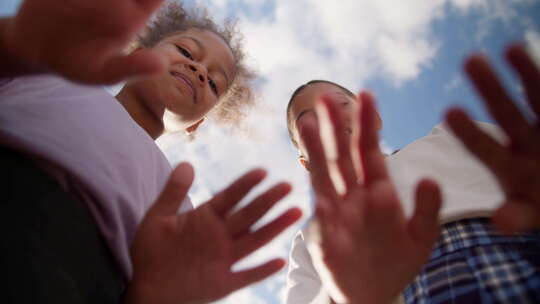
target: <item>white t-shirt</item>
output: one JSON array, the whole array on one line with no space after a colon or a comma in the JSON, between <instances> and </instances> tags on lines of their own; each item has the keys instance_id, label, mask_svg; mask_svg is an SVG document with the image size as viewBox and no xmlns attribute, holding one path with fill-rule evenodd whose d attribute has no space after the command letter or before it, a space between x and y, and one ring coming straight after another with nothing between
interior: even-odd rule
<instances>
[{"instance_id":1,"label":"white t-shirt","mask_svg":"<svg viewBox=\"0 0 540 304\"><path fill-rule=\"evenodd\" d=\"M134 121L120 103L103 88L78 85L54 76L44 75L11 79L0 79L0 144L11 147L35 158L37 163L51 174L69 191L75 194L87 204L104 238L127 280L131 279L132 267L129 250L137 228L145 213L161 192L172 170L170 165L151 137ZM182 206L182 210L192 209L188 197Z\"/></svg>"},{"instance_id":2,"label":"white t-shirt","mask_svg":"<svg viewBox=\"0 0 540 304\"><path fill-rule=\"evenodd\" d=\"M413 211L415 187L419 180L426 177L433 178L441 187L443 198L443 206L441 212L441 224L461 219L490 216L501 203L504 196L491 172L462 146L463 145L443 123L433 128L430 134L410 144L398 152L386 159L388 168L406 215L411 216ZM318 251L313 242L308 241L316 236L311 235L313 230L302 229L295 237L290 254L287 287L286 304L326 304L330 301L329 292L335 300L339 295L320 258ZM503 133L494 125L478 122L479 126L490 135L501 142L505 140Z\"/></svg>"}]
</instances>

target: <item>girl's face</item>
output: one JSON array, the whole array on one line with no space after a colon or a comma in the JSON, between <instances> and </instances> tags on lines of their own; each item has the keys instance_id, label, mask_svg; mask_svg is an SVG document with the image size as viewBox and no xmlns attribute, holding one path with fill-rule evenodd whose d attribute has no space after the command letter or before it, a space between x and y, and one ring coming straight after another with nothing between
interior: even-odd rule
<instances>
[{"instance_id":1,"label":"girl's face","mask_svg":"<svg viewBox=\"0 0 540 304\"><path fill-rule=\"evenodd\" d=\"M219 99L228 89L235 76L235 62L232 52L223 39L213 32L206 30L194 28L168 36L162 40L153 48L166 56L171 64L166 74L129 84L145 103L146 107L162 122L165 109L176 115L180 123L186 128L197 123L216 105Z\"/></svg>"}]
</instances>

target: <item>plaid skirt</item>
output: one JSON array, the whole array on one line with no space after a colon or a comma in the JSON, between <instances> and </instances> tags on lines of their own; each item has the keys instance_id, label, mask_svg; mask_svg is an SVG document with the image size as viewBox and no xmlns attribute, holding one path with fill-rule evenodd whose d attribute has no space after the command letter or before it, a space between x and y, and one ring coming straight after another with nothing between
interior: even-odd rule
<instances>
[{"instance_id":1,"label":"plaid skirt","mask_svg":"<svg viewBox=\"0 0 540 304\"><path fill-rule=\"evenodd\" d=\"M444 225L441 236L436 244L430 260L411 284L403 292L405 303L425 304L450 303L540 303L540 232L533 232L524 234L504 235L498 233L486 218L460 220Z\"/></svg>"}]
</instances>

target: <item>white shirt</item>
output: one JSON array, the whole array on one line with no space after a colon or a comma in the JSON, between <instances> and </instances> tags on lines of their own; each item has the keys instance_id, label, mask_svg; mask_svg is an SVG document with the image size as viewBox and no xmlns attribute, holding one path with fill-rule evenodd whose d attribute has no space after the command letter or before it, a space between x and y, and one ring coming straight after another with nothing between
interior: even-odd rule
<instances>
[{"instance_id":1,"label":"white shirt","mask_svg":"<svg viewBox=\"0 0 540 304\"><path fill-rule=\"evenodd\" d=\"M443 198L443 206L441 212L441 224L467 218L490 216L501 203L504 197L492 173L480 162L464 148L462 144L443 123L433 128L430 134L410 144L395 154L387 158L387 165L406 215L410 217L413 211L415 187L419 180L426 177L434 179L441 187ZM339 299L339 295L321 260L316 245L308 240L314 237L311 230L303 229L295 236L290 254L287 284L286 304L326 304L330 302L329 292L334 299ZM505 140L504 136L497 126L486 123L477 123L485 131L500 142Z\"/></svg>"}]
</instances>

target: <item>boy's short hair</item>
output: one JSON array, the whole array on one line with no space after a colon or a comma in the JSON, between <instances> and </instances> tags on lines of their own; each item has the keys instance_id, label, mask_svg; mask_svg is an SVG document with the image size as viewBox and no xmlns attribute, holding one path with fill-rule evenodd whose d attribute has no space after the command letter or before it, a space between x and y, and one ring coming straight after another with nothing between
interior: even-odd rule
<instances>
[{"instance_id":1,"label":"boy's short hair","mask_svg":"<svg viewBox=\"0 0 540 304\"><path fill-rule=\"evenodd\" d=\"M210 16L206 8L200 6L187 9L184 5L182 0L175 2L171 2L163 6L154 19L139 36L137 41L137 45L147 48L151 48L164 38L175 33L185 31L191 28L195 28L210 31L218 35L229 47L233 55L236 71L236 75L226 93L221 97L218 105L212 110L214 118L219 122L229 124L237 125L247 114L247 110L255 104L255 100L253 92L251 88L251 82L255 77L255 73L248 67L244 61L245 57L242 41L243 37L236 27L236 21L225 20L223 25L218 25Z\"/></svg>"},{"instance_id":2,"label":"boy's short hair","mask_svg":"<svg viewBox=\"0 0 540 304\"><path fill-rule=\"evenodd\" d=\"M293 132L294 121L294 117L292 117L292 111L291 111L294 98L307 87L313 84L324 83L336 86L342 90L348 95L355 98L355 94L346 88L336 83L326 80L312 80L302 85L295 90L292 95L288 103L286 111L287 126L290 139L296 148L299 148L298 142L294 139Z\"/></svg>"}]
</instances>

